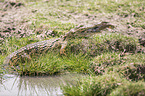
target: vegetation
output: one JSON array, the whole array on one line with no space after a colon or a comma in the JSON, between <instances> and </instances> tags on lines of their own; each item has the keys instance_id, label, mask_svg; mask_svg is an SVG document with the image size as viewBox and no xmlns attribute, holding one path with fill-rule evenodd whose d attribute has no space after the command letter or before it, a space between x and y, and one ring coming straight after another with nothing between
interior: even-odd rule
<instances>
[{"instance_id":1,"label":"vegetation","mask_svg":"<svg viewBox=\"0 0 145 96\"><path fill-rule=\"evenodd\" d=\"M127 96L128 95L135 95L133 96L137 95L141 96L145 95L145 87L144 83L139 81L140 82L129 82L126 84L122 86L120 86L117 88L111 93L110 92L110 96L114 96L123 95Z\"/></svg>"},{"instance_id":2,"label":"vegetation","mask_svg":"<svg viewBox=\"0 0 145 96\"><path fill-rule=\"evenodd\" d=\"M101 76L93 76L85 78L83 78L85 79L81 81L75 86L71 86L71 87L69 86L63 87L64 95L69 96L89 96L87 95L92 96L103 96L109 94L112 90L118 88L121 84L122 86L125 82L129 82L128 81L122 78L117 74L113 73L109 73L111 74L105 74Z\"/></svg>"},{"instance_id":3,"label":"vegetation","mask_svg":"<svg viewBox=\"0 0 145 96\"><path fill-rule=\"evenodd\" d=\"M16 72L21 75L27 75L31 76L42 75L54 75L61 74L69 72L74 72L86 74L91 75L81 80L75 85L71 85L63 86L62 88L64 95L68 96L72 95L73 96L102 96L107 95L116 96L121 95L125 96L130 95L136 96L137 95L145 96L145 62L145 24L144 26L145 18L145 1L143 0L76 0L16 0L16 2L2 0L0 3L1 20L0 21L1 28L0 29L0 74L3 74L4 70L2 66L6 56L17 50L22 47L35 42L46 40L53 38L57 38L64 34L73 28L81 24L89 25L91 24L95 24L102 21L106 21L117 26L111 30L106 29L90 37L86 38L77 38L69 40L66 49L66 55L59 55L59 48L57 48L50 50L45 54L34 55L31 60L25 60L25 62L20 61L17 66L12 67L12 70Z\"/></svg>"}]
</instances>

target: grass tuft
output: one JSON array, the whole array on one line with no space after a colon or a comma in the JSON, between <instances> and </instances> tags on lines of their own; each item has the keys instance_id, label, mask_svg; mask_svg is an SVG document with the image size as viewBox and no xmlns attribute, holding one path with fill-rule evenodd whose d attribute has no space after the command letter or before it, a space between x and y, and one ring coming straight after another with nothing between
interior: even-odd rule
<instances>
[{"instance_id":1,"label":"grass tuft","mask_svg":"<svg viewBox=\"0 0 145 96\"><path fill-rule=\"evenodd\" d=\"M112 73L110 74L105 74L101 76L91 76L83 79L82 81L78 82L76 86L69 86L69 85L62 88L63 92L65 96L105 96L110 93L113 89L115 89L121 85L124 84L124 83L126 80L122 78L119 78L121 77L117 74Z\"/></svg>"},{"instance_id":2,"label":"grass tuft","mask_svg":"<svg viewBox=\"0 0 145 96\"><path fill-rule=\"evenodd\" d=\"M82 52L82 53L86 54L86 53L90 56L96 56L106 52L115 51L115 52L119 51L120 52L125 52L123 51L127 52L136 53L137 51L137 46L139 46L138 40L137 39L133 37L129 37L124 35L113 33L111 34L105 34L97 35L92 38L86 39L76 39L69 42L69 49L70 49L69 51L76 53Z\"/></svg>"},{"instance_id":3,"label":"grass tuft","mask_svg":"<svg viewBox=\"0 0 145 96\"><path fill-rule=\"evenodd\" d=\"M143 82L139 82L141 81L137 82L133 82L124 84L126 85L120 86L110 93L109 96L144 96L145 94L145 83Z\"/></svg>"},{"instance_id":4,"label":"grass tuft","mask_svg":"<svg viewBox=\"0 0 145 96\"><path fill-rule=\"evenodd\" d=\"M89 69L89 65L90 59L86 57L81 55L81 54L76 55L72 54L69 54L68 58L67 56L62 56L57 53L58 52L51 53L53 52L48 52L47 54L38 56L39 57L32 57L34 58L30 61L31 60L25 60L25 62L23 63L18 63L18 65L16 65L14 69L21 75L35 76L38 75L38 76L41 75L51 75L60 74L66 72L72 72L83 73L87 74L85 73L89 73L92 71Z\"/></svg>"},{"instance_id":5,"label":"grass tuft","mask_svg":"<svg viewBox=\"0 0 145 96\"><path fill-rule=\"evenodd\" d=\"M144 72L145 66L145 62L144 64L145 60L145 55L143 54L136 54L132 55L125 56L122 58L124 61L125 62L121 65L120 66L116 65L112 67L106 68L105 70L106 72L110 72L114 71L112 72L117 72L125 76L127 78L125 79L136 81L140 80L144 80L145 78L145 70Z\"/></svg>"},{"instance_id":6,"label":"grass tuft","mask_svg":"<svg viewBox=\"0 0 145 96\"><path fill-rule=\"evenodd\" d=\"M93 58L93 60L91 62L91 67L94 71L96 75L99 75L104 74L106 68L116 66L114 65L119 66L125 62L124 60L123 62L123 58L122 60L119 53L105 53L103 54L102 54Z\"/></svg>"}]
</instances>

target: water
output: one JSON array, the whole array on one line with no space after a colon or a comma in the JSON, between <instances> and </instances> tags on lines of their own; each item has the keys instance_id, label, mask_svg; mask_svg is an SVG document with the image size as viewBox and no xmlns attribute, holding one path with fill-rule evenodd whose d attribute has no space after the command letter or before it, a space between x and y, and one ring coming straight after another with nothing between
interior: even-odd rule
<instances>
[{"instance_id":1,"label":"water","mask_svg":"<svg viewBox=\"0 0 145 96\"><path fill-rule=\"evenodd\" d=\"M76 84L76 81L80 79L82 79L80 78L84 76L83 75L77 74L68 74L57 76L53 76L37 77L27 77L29 76L22 77L14 75L7 74L3 76L0 81L1 81L0 84L0 96L63 96L62 90L61 90L60 86L65 85L68 83L71 84Z\"/></svg>"}]
</instances>

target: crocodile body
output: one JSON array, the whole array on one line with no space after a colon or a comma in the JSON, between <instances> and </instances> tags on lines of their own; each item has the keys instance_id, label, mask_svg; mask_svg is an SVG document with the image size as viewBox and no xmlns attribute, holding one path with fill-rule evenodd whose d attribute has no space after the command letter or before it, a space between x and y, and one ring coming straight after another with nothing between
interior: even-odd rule
<instances>
[{"instance_id":1,"label":"crocodile body","mask_svg":"<svg viewBox=\"0 0 145 96\"><path fill-rule=\"evenodd\" d=\"M32 44L28 44L28 45L21 48L7 56L3 64L7 67L8 66L13 66L14 63L16 65L18 60L22 58L26 58L31 59L31 55L36 54L40 54L44 52L44 53L49 50L56 47L57 46L61 46L60 53L61 54L67 55L65 53L65 48L67 45L67 41L70 39L83 37L87 37L90 36L95 33L107 28L113 28L115 27L107 22L102 22L102 23L95 25L87 27L89 26L83 26L81 25L77 27L76 28L71 30L63 36L59 38L55 39L53 39L37 42Z\"/></svg>"},{"instance_id":2,"label":"crocodile body","mask_svg":"<svg viewBox=\"0 0 145 96\"><path fill-rule=\"evenodd\" d=\"M31 56L36 54L40 54L44 53L49 50L55 47L60 45L61 38L56 38L58 39L51 39L38 42L31 44L29 44L21 48L7 56L4 62L3 61L4 67L4 68L10 65L11 66L13 66L14 63L16 65L18 61L19 60L23 58L31 59Z\"/></svg>"}]
</instances>

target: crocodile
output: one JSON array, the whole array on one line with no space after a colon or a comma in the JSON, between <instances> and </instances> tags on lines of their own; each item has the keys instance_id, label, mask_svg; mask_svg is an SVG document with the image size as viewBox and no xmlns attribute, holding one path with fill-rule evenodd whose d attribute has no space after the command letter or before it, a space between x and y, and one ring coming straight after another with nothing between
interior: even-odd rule
<instances>
[{"instance_id":1,"label":"crocodile","mask_svg":"<svg viewBox=\"0 0 145 96\"><path fill-rule=\"evenodd\" d=\"M95 33L99 32L104 29L108 28L112 28L116 27L108 22L101 22L101 23L94 25L88 26L80 25L75 28L70 30L69 32L64 35L60 37L55 39L51 39L43 41L38 42L31 44L29 44L21 48L7 56L4 62L3 61L4 67L4 68L8 66L12 67L17 65L18 60L22 59L23 58L31 59L31 56L34 54L38 54L47 53L45 52L51 49L59 46L61 47L60 50L60 54L65 55L66 55L65 50L65 49L67 45L67 41L71 39L77 38L88 37L94 34Z\"/></svg>"}]
</instances>

